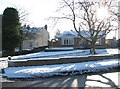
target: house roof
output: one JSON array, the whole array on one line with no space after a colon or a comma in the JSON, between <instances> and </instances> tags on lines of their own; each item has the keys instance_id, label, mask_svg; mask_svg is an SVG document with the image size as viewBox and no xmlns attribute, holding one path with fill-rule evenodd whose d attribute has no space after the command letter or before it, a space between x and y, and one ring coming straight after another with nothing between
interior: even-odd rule
<instances>
[{"instance_id":1,"label":"house roof","mask_svg":"<svg viewBox=\"0 0 120 89\"><path fill-rule=\"evenodd\" d=\"M30 28L29 30L27 29L21 29L25 34L27 31L33 33L35 33L40 30L44 28L42 27L36 27L34 28Z\"/></svg>"},{"instance_id":2,"label":"house roof","mask_svg":"<svg viewBox=\"0 0 120 89\"><path fill-rule=\"evenodd\" d=\"M82 30L81 33L82 36L87 37L91 37L90 34L90 32L85 30ZM98 35L99 35L99 36L104 34L104 31L100 31ZM94 34L94 37L97 33L96 31ZM102 36L105 37L106 37L106 35Z\"/></svg>"},{"instance_id":3,"label":"house roof","mask_svg":"<svg viewBox=\"0 0 120 89\"><path fill-rule=\"evenodd\" d=\"M79 34L75 31L64 31L62 34L57 36L57 38L66 37L79 37L79 38L81 37L77 35ZM90 33L88 31L84 30L82 30L81 33L82 36L86 37L90 37ZM102 35L104 32L105 31L101 31L101 33L100 31L98 35ZM102 36L105 37L107 36ZM94 35L96 35L95 33Z\"/></svg>"},{"instance_id":4,"label":"house roof","mask_svg":"<svg viewBox=\"0 0 120 89\"><path fill-rule=\"evenodd\" d=\"M62 34L57 36L57 38L66 37L77 37L79 36L75 33L71 31L64 31Z\"/></svg>"}]
</instances>

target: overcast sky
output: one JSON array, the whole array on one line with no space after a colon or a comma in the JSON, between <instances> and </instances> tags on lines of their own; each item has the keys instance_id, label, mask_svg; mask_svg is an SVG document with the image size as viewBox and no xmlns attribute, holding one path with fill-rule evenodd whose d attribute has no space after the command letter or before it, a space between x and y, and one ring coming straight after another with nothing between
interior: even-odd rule
<instances>
[{"instance_id":1,"label":"overcast sky","mask_svg":"<svg viewBox=\"0 0 120 89\"><path fill-rule=\"evenodd\" d=\"M67 20L61 22L57 25L56 26L55 28L54 26L54 22L50 21L49 21L46 19L50 17L51 16L55 16L60 14L55 12L60 4L58 1L60 0L0 0L0 14L2 14L6 7L13 7L22 8L24 10L28 11L29 15L28 15L27 19L29 22L27 23L31 25L29 26L39 27L43 27L46 23L48 26L48 30L50 34L50 37L53 38L58 28L61 32L65 31L74 29L73 28L72 22L68 21L65 21ZM110 37L111 35L115 35L115 31L113 34L113 32L108 36Z\"/></svg>"}]
</instances>

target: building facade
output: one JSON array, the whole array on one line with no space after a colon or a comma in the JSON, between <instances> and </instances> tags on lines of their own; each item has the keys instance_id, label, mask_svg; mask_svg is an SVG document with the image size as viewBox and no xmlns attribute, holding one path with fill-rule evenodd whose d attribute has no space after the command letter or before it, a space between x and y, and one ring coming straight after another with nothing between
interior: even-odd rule
<instances>
[{"instance_id":1,"label":"building facade","mask_svg":"<svg viewBox=\"0 0 120 89\"><path fill-rule=\"evenodd\" d=\"M117 48L118 44L117 39L116 41L116 37L111 38L113 39L106 39L106 48Z\"/></svg>"},{"instance_id":2,"label":"building facade","mask_svg":"<svg viewBox=\"0 0 120 89\"><path fill-rule=\"evenodd\" d=\"M46 27L42 27L38 28L33 28L38 30L35 31L35 37L33 38L29 38L29 37L25 40L23 41L22 45L22 49L32 49L40 47L44 47L48 46L49 35L49 31L48 33L47 29L44 28Z\"/></svg>"},{"instance_id":3,"label":"building facade","mask_svg":"<svg viewBox=\"0 0 120 89\"><path fill-rule=\"evenodd\" d=\"M78 34L76 34L71 31L64 31L63 34L57 36L58 41L56 42L58 47L76 47L80 46L80 37L76 35Z\"/></svg>"},{"instance_id":4,"label":"building facade","mask_svg":"<svg viewBox=\"0 0 120 89\"><path fill-rule=\"evenodd\" d=\"M58 39L54 44L53 42L53 46L62 47L78 47L83 46L81 47L89 48L90 47L90 43L84 39L77 35L79 34L75 31L64 31L62 34L57 36L57 40ZM103 37L97 40L96 44L96 48L105 48L105 40L106 36L103 36ZM86 32L82 31L81 30L81 34L88 39L89 39L89 36L84 33ZM100 35L104 32L100 32L99 35Z\"/></svg>"}]
</instances>

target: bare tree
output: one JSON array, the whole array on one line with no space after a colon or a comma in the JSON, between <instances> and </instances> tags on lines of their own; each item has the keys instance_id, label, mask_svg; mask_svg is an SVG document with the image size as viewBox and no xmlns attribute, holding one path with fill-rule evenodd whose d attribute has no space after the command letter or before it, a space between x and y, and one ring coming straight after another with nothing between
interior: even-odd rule
<instances>
[{"instance_id":1,"label":"bare tree","mask_svg":"<svg viewBox=\"0 0 120 89\"><path fill-rule=\"evenodd\" d=\"M29 10L25 10L24 8L19 8L21 7L18 8L16 7L19 13L20 22L22 26L26 25L27 24L28 26L28 21L29 23L28 18L28 17L30 13L29 14Z\"/></svg>"},{"instance_id":2,"label":"bare tree","mask_svg":"<svg viewBox=\"0 0 120 89\"><path fill-rule=\"evenodd\" d=\"M60 31L58 28L56 32L54 39L55 38L62 33Z\"/></svg>"},{"instance_id":3,"label":"bare tree","mask_svg":"<svg viewBox=\"0 0 120 89\"><path fill-rule=\"evenodd\" d=\"M22 38L21 43L19 47L20 51L22 51L22 44L24 40L28 40L35 39L39 36L39 33L36 33L41 29L43 28L38 28L32 27L32 29L29 25L25 25L21 27L20 32L22 36Z\"/></svg>"},{"instance_id":4,"label":"bare tree","mask_svg":"<svg viewBox=\"0 0 120 89\"><path fill-rule=\"evenodd\" d=\"M21 25L19 29L20 29L21 39L21 41L19 47L20 51L22 51L22 45L23 41L27 38L25 37L28 37L28 35L32 35L27 31L31 28L30 27L28 24L29 20L28 22L28 14L29 16L28 10L23 9L25 8L18 7L14 5L15 8L17 9L20 20L20 23ZM27 25L26 26L26 24L27 24ZM24 32L24 33L23 34L23 32Z\"/></svg>"},{"instance_id":5,"label":"bare tree","mask_svg":"<svg viewBox=\"0 0 120 89\"><path fill-rule=\"evenodd\" d=\"M62 16L56 17L51 17L54 19L67 19L73 22L73 25L75 30L79 35L81 38L86 40L91 44L91 48L90 51L92 54L96 54L95 49L95 45L98 39L99 39L106 35L111 31L117 29L116 25L115 27L114 25L117 20L115 9L116 8L114 4L116 3L115 0L114 1L112 0L102 0L98 2L96 2L92 0L62 0L62 2L61 7L57 10L62 12ZM84 30L84 32L88 37L87 39L81 32L81 30ZM102 31L102 34L99 33ZM99 11L100 9L101 11L101 12ZM99 16L100 14L101 16L101 17Z\"/></svg>"}]
</instances>

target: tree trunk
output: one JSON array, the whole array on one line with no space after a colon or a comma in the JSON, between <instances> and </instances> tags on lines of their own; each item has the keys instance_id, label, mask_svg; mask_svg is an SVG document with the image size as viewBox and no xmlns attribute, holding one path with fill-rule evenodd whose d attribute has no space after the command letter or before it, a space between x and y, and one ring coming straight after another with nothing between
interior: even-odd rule
<instances>
[{"instance_id":1,"label":"tree trunk","mask_svg":"<svg viewBox=\"0 0 120 89\"><path fill-rule=\"evenodd\" d=\"M19 51L22 51L22 44L20 44L19 49Z\"/></svg>"},{"instance_id":2,"label":"tree trunk","mask_svg":"<svg viewBox=\"0 0 120 89\"><path fill-rule=\"evenodd\" d=\"M96 54L95 47L95 43L93 43L95 42L91 43L90 53L92 54Z\"/></svg>"},{"instance_id":3,"label":"tree trunk","mask_svg":"<svg viewBox=\"0 0 120 89\"><path fill-rule=\"evenodd\" d=\"M19 51L23 51L22 50L23 39L20 43L19 47Z\"/></svg>"}]
</instances>

